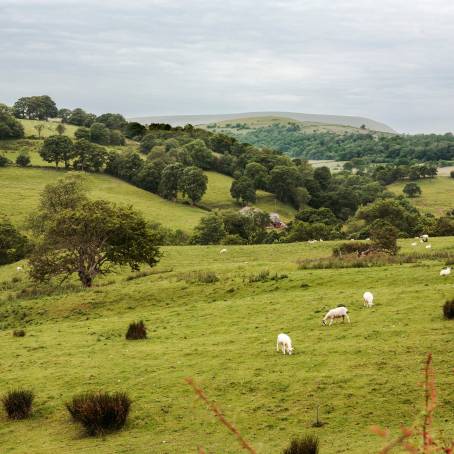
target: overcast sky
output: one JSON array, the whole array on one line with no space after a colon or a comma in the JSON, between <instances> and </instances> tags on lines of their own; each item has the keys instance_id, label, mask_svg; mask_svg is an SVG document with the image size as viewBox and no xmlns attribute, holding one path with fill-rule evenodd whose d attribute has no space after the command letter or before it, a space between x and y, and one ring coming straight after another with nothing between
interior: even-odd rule
<instances>
[{"instance_id":1,"label":"overcast sky","mask_svg":"<svg viewBox=\"0 0 454 454\"><path fill-rule=\"evenodd\" d=\"M454 131L454 1L448 0L96 0L0 0L0 102L11 104L20 96L49 93L60 107L82 107L94 113L120 112L126 115L227 113L264 110L363 116L384 122L401 132L439 132Z\"/></svg>"}]
</instances>

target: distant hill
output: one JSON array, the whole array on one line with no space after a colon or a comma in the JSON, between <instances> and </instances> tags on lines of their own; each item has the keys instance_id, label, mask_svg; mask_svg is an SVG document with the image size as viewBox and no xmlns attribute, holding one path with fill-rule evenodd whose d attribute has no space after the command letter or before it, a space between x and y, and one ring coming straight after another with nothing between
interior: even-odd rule
<instances>
[{"instance_id":1,"label":"distant hill","mask_svg":"<svg viewBox=\"0 0 454 454\"><path fill-rule=\"evenodd\" d=\"M195 125L200 125L229 120L243 119L253 117L284 117L303 122L319 123L323 124L349 126L359 128L364 124L368 130L383 132L394 133L397 132L386 124L364 117L325 115L300 113L290 112L248 112L244 113L224 114L202 115L172 115L150 116L131 118L129 120L146 124L153 123L167 123L173 126L183 126L189 123Z\"/></svg>"}]
</instances>

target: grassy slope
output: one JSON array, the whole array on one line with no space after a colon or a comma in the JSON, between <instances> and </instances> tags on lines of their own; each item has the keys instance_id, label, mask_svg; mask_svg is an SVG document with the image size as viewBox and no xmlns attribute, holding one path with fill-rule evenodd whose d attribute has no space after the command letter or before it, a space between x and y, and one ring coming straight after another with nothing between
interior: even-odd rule
<instances>
[{"instance_id":1,"label":"grassy slope","mask_svg":"<svg viewBox=\"0 0 454 454\"><path fill-rule=\"evenodd\" d=\"M45 126L41 133L42 138L57 134L56 129L55 129L59 122L48 121L30 120L21 119L23 120L20 120L24 127L26 137L33 135L34 136L38 136L38 132L35 128L36 125L41 124ZM78 126L71 125L65 124L65 134L74 139L74 134L78 127Z\"/></svg>"},{"instance_id":2,"label":"grassy slope","mask_svg":"<svg viewBox=\"0 0 454 454\"><path fill-rule=\"evenodd\" d=\"M102 174L87 174L91 197L109 200L117 203L130 204L142 212L147 219L157 221L166 226L173 228L180 228L189 232L207 212L181 204L175 204L151 193L142 190L110 176ZM46 184L53 182L59 177L63 175L63 171L57 171L49 169L6 167L8 168L0 168L0 212L9 215L13 222L20 225L26 217L38 204L39 194Z\"/></svg>"},{"instance_id":3,"label":"grassy slope","mask_svg":"<svg viewBox=\"0 0 454 454\"><path fill-rule=\"evenodd\" d=\"M230 195L230 189L233 178L214 172L206 172L208 179L208 189L201 202L212 208L227 209L239 209ZM255 205L261 209L268 212L278 212L282 217L282 218L287 220L293 217L296 211L290 206L276 200L273 194L263 191L257 191L257 201Z\"/></svg>"},{"instance_id":4,"label":"grassy slope","mask_svg":"<svg viewBox=\"0 0 454 454\"><path fill-rule=\"evenodd\" d=\"M169 247L157 269L174 271L125 282L126 272L98 281L102 285L86 291L30 300L0 301L1 322L0 339L1 363L0 390L21 386L31 387L37 393L35 414L30 421L9 422L0 414L0 438L3 452L11 454L33 453L189 453L202 444L209 452L242 453L233 437L213 419L203 404L196 400L182 378L192 376L262 454L280 452L292 436L314 431L322 440L322 453L377 453L382 442L367 429L373 423L390 426L396 434L401 423L410 424L422 404L421 365L427 351L434 352L439 401L434 425L445 428L445 436L454 436L454 389L452 335L454 324L441 318L440 304L452 294L453 277L443 279L438 276L441 262L356 270L298 271L295 265L296 258L329 255L332 243L229 247L227 254L219 255L219 247ZM127 390L134 402L128 425L121 433L97 439L82 438L78 427L71 424L63 404L74 394L88 389ZM325 310L341 303L348 304L353 324L323 328L320 323ZM217 272L221 281L211 285L189 284L177 279L178 274L192 269L208 269ZM143 318L151 330L149 341L127 342L123 336L129 321ZM268 283L246 284L243 276L264 269L289 274L289 279ZM275 336L283 330L293 337L296 354L287 358L275 352ZM376 294L376 307L368 310L362 308L361 295L367 288ZM433 250L454 250L454 238L432 239ZM310 427L318 404L326 425L316 430ZM0 267L0 281L16 276L15 265ZM12 338L11 329L26 326L26 338ZM410 250L410 240L403 241L404 250ZM18 282L15 290L28 284ZM4 298L13 290L0 293Z\"/></svg>"},{"instance_id":5,"label":"grassy slope","mask_svg":"<svg viewBox=\"0 0 454 454\"><path fill-rule=\"evenodd\" d=\"M421 180L416 183L421 187L422 191L421 197L411 199L411 202L419 209L426 212L430 212L438 216L444 214L447 210L454 209L454 179L448 177L440 176L433 179ZM388 187L391 191L397 194L402 194L402 190L407 182L399 182L393 184Z\"/></svg>"}]
</instances>

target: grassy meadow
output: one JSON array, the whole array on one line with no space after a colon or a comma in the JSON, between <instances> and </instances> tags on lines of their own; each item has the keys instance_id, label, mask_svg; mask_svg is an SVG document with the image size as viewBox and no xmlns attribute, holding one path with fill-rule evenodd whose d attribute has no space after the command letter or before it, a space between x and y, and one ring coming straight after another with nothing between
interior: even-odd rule
<instances>
[{"instance_id":1,"label":"grassy meadow","mask_svg":"<svg viewBox=\"0 0 454 454\"><path fill-rule=\"evenodd\" d=\"M437 216L444 215L446 211L454 209L454 179L446 176L439 176L435 178L417 181L417 184L421 187L422 193L420 197L410 199L411 203L423 212L430 212ZM398 182L388 186L388 189L396 194L401 195L403 188L407 182Z\"/></svg>"},{"instance_id":2,"label":"grassy meadow","mask_svg":"<svg viewBox=\"0 0 454 454\"><path fill-rule=\"evenodd\" d=\"M49 121L33 120L21 119L20 121L24 127L25 137L34 136L39 137L38 131L36 128L37 125L41 125L44 127L41 132L41 138L45 138L51 135L58 134L55 127L60 123L57 121ZM69 136L70 138L74 138L74 134L78 127L74 125L65 124L65 132L64 134Z\"/></svg>"},{"instance_id":3,"label":"grassy meadow","mask_svg":"<svg viewBox=\"0 0 454 454\"><path fill-rule=\"evenodd\" d=\"M16 264L0 267L0 311L1 391L24 385L36 392L35 411L30 421L10 422L0 415L1 452L12 454L55 453L192 453L201 445L209 452L242 453L235 439L219 424L183 381L190 375L261 454L280 453L292 437L311 432L321 437L321 453L376 453L383 442L368 430L372 423L390 427L396 435L401 424L410 424L422 408L421 367L427 351L433 352L438 394L435 427L445 429L445 436L454 435L454 387L452 337L454 324L441 318L441 304L454 294L454 277L441 278L438 272L444 261L425 260L420 263L364 269L298 270L296 260L330 255L333 242L228 247L227 253L221 255L219 246L165 247L162 260L149 276L133 279L126 269L98 280L92 289L67 289L31 297L25 273L16 272ZM74 394L87 390L127 391L134 404L125 430L102 438L85 438L79 427L71 423L64 405ZM325 311L339 304L348 305L352 325L338 323L329 328L320 326ZM123 338L130 321L143 319L150 330L148 341L127 341ZM291 357L274 351L277 333L286 331L292 338L296 351ZM212 285L190 281L192 271L214 271L220 280ZM288 276L276 281L249 283L248 277L264 270ZM454 238L432 239L432 251L454 251ZM362 308L362 294L366 289L374 292L377 304L371 309ZM410 239L400 241L403 252L415 251ZM324 427L312 427L318 405ZM14 338L11 333L14 328L26 328L25 338Z\"/></svg>"}]
</instances>

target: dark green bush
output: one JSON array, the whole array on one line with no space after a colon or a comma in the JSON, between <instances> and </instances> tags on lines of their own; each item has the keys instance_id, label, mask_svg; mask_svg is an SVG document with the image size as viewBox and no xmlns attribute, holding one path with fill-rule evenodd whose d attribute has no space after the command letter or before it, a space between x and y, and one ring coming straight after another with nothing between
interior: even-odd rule
<instances>
[{"instance_id":1,"label":"dark green bush","mask_svg":"<svg viewBox=\"0 0 454 454\"><path fill-rule=\"evenodd\" d=\"M145 325L143 321L138 321L140 322L134 322L130 324L127 331L126 336L125 336L127 340L133 340L146 339L147 337L147 330Z\"/></svg>"},{"instance_id":2,"label":"dark green bush","mask_svg":"<svg viewBox=\"0 0 454 454\"><path fill-rule=\"evenodd\" d=\"M443 313L445 318L448 319L454 319L454 300L449 300L451 301L446 301L443 307Z\"/></svg>"},{"instance_id":3,"label":"dark green bush","mask_svg":"<svg viewBox=\"0 0 454 454\"><path fill-rule=\"evenodd\" d=\"M5 410L9 419L19 420L28 418L31 412L32 408L32 404L34 397L33 392L28 390L19 389L10 391L2 397L2 402Z\"/></svg>"},{"instance_id":4,"label":"dark green bush","mask_svg":"<svg viewBox=\"0 0 454 454\"><path fill-rule=\"evenodd\" d=\"M183 280L188 283L215 283L219 281L219 278L215 272L209 271L191 271L193 272L182 273L176 278L179 280Z\"/></svg>"},{"instance_id":5,"label":"dark green bush","mask_svg":"<svg viewBox=\"0 0 454 454\"><path fill-rule=\"evenodd\" d=\"M352 241L350 242L343 243L333 249L333 256L338 257L345 255L355 254L359 255L364 252L371 250L371 244L363 242Z\"/></svg>"},{"instance_id":6,"label":"dark green bush","mask_svg":"<svg viewBox=\"0 0 454 454\"><path fill-rule=\"evenodd\" d=\"M26 333L25 332L23 329L18 329L20 330L14 330L13 332L13 336L16 337L24 337Z\"/></svg>"},{"instance_id":7,"label":"dark green bush","mask_svg":"<svg viewBox=\"0 0 454 454\"><path fill-rule=\"evenodd\" d=\"M30 156L26 153L22 152L17 156L16 160L16 164L21 167L25 167L29 165L31 163Z\"/></svg>"},{"instance_id":8,"label":"dark green bush","mask_svg":"<svg viewBox=\"0 0 454 454\"><path fill-rule=\"evenodd\" d=\"M319 439L315 436L311 435L307 435L299 439L293 439L288 448L284 449L283 454L319 454Z\"/></svg>"},{"instance_id":9,"label":"dark green bush","mask_svg":"<svg viewBox=\"0 0 454 454\"><path fill-rule=\"evenodd\" d=\"M81 423L90 436L99 435L109 432L117 431L124 427L130 409L131 403L130 398L124 393L92 393L87 393L75 396L72 401L66 404L67 409L75 421Z\"/></svg>"}]
</instances>

